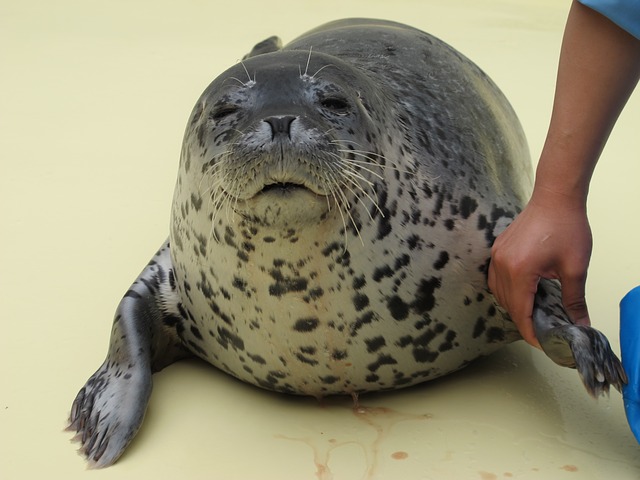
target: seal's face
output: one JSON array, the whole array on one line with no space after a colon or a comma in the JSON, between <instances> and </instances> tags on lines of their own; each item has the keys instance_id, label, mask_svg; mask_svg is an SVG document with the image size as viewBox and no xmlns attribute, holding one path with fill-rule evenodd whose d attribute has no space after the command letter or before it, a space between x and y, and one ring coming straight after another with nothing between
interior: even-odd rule
<instances>
[{"instance_id":1,"label":"seal's face","mask_svg":"<svg viewBox=\"0 0 640 480\"><path fill-rule=\"evenodd\" d=\"M372 187L384 164L381 154L370 144L373 127L365 96L374 91L366 79L350 68L337 67L335 58L301 52L278 52L250 59L230 69L219 77L202 96L192 116L193 130L200 149L202 184L211 186L208 195L216 215L222 208L230 208L236 213L263 224L302 222L318 223L336 206L347 219L353 201L374 202Z\"/></svg>"}]
</instances>

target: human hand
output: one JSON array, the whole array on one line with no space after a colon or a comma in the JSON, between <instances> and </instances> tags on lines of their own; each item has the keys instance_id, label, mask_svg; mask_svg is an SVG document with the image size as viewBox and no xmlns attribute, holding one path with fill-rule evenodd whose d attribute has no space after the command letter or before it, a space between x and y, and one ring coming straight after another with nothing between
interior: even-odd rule
<instances>
[{"instance_id":1,"label":"human hand","mask_svg":"<svg viewBox=\"0 0 640 480\"><path fill-rule=\"evenodd\" d=\"M557 279L561 282L564 307L572 321L577 324L591 325L585 298L585 285L592 244L592 238L585 207L568 205L562 198L555 198L548 192L548 196L541 202L535 195L525 209L515 220L496 240L492 249L492 257L488 274L488 285L500 305L508 311L525 341L534 346L540 348L533 329L532 313L539 278Z\"/></svg>"}]
</instances>

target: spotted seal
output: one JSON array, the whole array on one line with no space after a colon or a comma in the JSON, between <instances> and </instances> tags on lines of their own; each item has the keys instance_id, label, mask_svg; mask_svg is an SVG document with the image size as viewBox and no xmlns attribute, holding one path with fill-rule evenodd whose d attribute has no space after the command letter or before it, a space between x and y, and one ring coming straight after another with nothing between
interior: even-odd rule
<instances>
[{"instance_id":1,"label":"spotted seal","mask_svg":"<svg viewBox=\"0 0 640 480\"><path fill-rule=\"evenodd\" d=\"M441 41L417 29L386 21L355 19L330 23L304 34L283 49L275 36L257 45L245 59L216 78L197 101L186 129L171 215L170 236L126 293L116 312L107 359L76 396L69 419L92 466L107 466L117 459L140 427L150 394L152 373L183 357L195 355L243 381L274 391L318 397L396 389L446 375L520 337L513 323L487 290L486 273L492 242L522 208L531 191L532 175L525 138L512 108L493 82L473 63ZM562 308L558 283L541 281L534 312L535 330L544 350L558 364L577 368L588 391L595 396L625 382L624 373L605 336L591 328L571 324Z\"/></svg>"}]
</instances>

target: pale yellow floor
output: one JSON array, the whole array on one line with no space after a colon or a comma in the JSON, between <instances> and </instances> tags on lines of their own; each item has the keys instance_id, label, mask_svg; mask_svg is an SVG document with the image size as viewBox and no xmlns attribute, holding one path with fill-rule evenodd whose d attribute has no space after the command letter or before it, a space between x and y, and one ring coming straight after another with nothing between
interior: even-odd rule
<instances>
[{"instance_id":1,"label":"pale yellow floor","mask_svg":"<svg viewBox=\"0 0 640 480\"><path fill-rule=\"evenodd\" d=\"M155 377L155 388L144 427L125 456L111 469L89 473L63 429L73 397L106 354L112 314L119 298L167 234L168 215L183 130L193 104L209 81L265 37L276 33L286 41L323 22L346 16L382 17L408 23L440 36L477 62L502 87L522 119L534 157L540 152L550 110L557 58L568 0L413 0L225 1L0 1L0 337L0 479L34 478L312 480L411 479L640 479L640 449L628 430L618 392L596 403L587 397L574 372L557 367L541 354L520 343L447 379L393 394L364 397L361 402L370 409L358 416L349 407L349 401L332 400L320 407L313 401L271 394L243 385L211 368L188 362L173 366ZM636 92L610 141L592 184L590 211L596 241L587 289L594 324L604 331L618 351L618 301L628 289L639 283L640 94Z\"/></svg>"}]
</instances>

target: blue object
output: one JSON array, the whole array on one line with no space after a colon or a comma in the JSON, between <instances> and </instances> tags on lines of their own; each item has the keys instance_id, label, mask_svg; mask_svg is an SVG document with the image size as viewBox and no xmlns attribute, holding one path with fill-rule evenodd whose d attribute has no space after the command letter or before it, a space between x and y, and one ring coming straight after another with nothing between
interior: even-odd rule
<instances>
[{"instance_id":1,"label":"blue object","mask_svg":"<svg viewBox=\"0 0 640 480\"><path fill-rule=\"evenodd\" d=\"M628 423L638 442L640 442L640 285L625 295L620 304L620 336L622 363L628 378L628 384L623 387L623 400Z\"/></svg>"},{"instance_id":2,"label":"blue object","mask_svg":"<svg viewBox=\"0 0 640 480\"><path fill-rule=\"evenodd\" d=\"M640 0L578 0L583 4L593 9L607 17L619 26L637 38L640 38Z\"/></svg>"}]
</instances>

